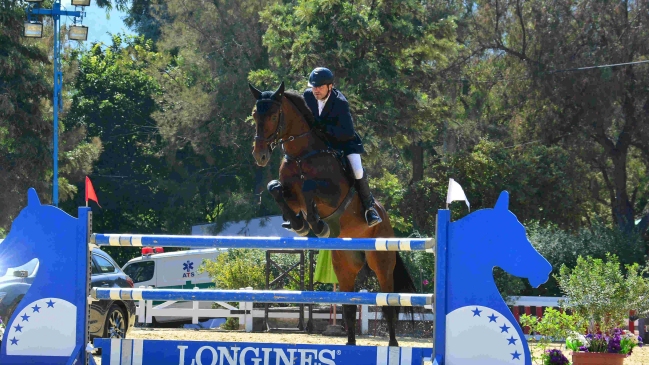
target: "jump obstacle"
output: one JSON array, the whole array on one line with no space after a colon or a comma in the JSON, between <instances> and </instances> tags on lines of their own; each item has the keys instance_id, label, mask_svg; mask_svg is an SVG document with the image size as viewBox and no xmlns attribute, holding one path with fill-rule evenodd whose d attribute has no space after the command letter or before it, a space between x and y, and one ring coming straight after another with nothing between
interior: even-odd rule
<instances>
[{"instance_id":1,"label":"jump obstacle","mask_svg":"<svg viewBox=\"0 0 649 365\"><path fill-rule=\"evenodd\" d=\"M435 239L356 239L334 238L211 237L116 234L91 234L91 213L89 207L78 207L78 219L53 206L41 204L35 190L29 188L27 205L13 222L8 236L0 245L0 273L7 272L35 258L39 259L39 270L31 286L7 323L0 351L0 364L94 364L86 350L88 343L88 303L98 299L242 301L278 303L333 304L355 304L417 306L433 304L434 328L431 348L189 341L165 340L95 339L94 346L102 349L102 365L178 364L183 365L263 365L422 364L431 353L433 365L451 365L532 364L525 335L494 284L493 269L496 265L515 276L527 278L536 288L548 280L552 265L533 248L527 237L525 229L508 207L509 195L503 190L494 208L478 210L455 222L450 222L450 210L438 210ZM278 291L178 290L90 288L90 244L101 246L215 247L230 248L425 251L435 255L435 295L425 294Z\"/></svg>"}]
</instances>

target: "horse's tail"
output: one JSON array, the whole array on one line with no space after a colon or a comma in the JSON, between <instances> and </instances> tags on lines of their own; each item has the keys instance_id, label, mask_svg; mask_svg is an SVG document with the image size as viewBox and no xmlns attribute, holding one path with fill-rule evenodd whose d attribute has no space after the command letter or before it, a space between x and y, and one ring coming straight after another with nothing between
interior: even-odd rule
<instances>
[{"instance_id":1,"label":"horse's tail","mask_svg":"<svg viewBox=\"0 0 649 365\"><path fill-rule=\"evenodd\" d=\"M396 263L393 274L394 290L395 293L418 293L414 282L403 260L397 251L396 256ZM415 330L414 315L414 311L415 311L413 306L404 307L404 312L408 312L411 316L411 322L413 330ZM399 306L396 309L396 315L399 316Z\"/></svg>"}]
</instances>

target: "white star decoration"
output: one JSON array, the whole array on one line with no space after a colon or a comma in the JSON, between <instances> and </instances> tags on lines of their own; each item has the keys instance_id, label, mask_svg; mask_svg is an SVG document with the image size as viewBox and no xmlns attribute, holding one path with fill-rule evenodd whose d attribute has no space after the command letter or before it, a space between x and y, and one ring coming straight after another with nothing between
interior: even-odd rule
<instances>
[{"instance_id":1,"label":"white star decoration","mask_svg":"<svg viewBox=\"0 0 649 365\"><path fill-rule=\"evenodd\" d=\"M525 365L525 356L520 336L515 327L504 315L492 309L482 306L467 306L455 310L446 316L446 347L445 351L446 365L491 365L510 364Z\"/></svg>"},{"instance_id":2,"label":"white star decoration","mask_svg":"<svg viewBox=\"0 0 649 365\"><path fill-rule=\"evenodd\" d=\"M12 323L7 328L8 334L7 338L6 351L8 355L64 356L71 356L75 346L76 320L76 307L71 303L59 298L43 298L29 304L20 311Z\"/></svg>"}]
</instances>

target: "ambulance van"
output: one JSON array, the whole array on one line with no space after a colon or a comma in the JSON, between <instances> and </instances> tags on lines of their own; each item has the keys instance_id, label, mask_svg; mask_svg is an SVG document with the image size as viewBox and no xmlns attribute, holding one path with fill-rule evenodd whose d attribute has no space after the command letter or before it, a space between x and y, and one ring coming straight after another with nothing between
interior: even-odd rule
<instances>
[{"instance_id":1,"label":"ambulance van","mask_svg":"<svg viewBox=\"0 0 649 365\"><path fill-rule=\"evenodd\" d=\"M169 289L192 289L196 287L202 288L215 287L207 272L198 273L199 268L205 259L214 261L225 250L216 248L163 252L162 248L143 247L142 256L132 259L125 264L122 269L134 282L134 287L139 289L139 286Z\"/></svg>"},{"instance_id":2,"label":"ambulance van","mask_svg":"<svg viewBox=\"0 0 649 365\"><path fill-rule=\"evenodd\" d=\"M206 272L198 273L198 269L202 264L204 259L215 261L219 254L228 250L215 248L165 252L161 248L143 247L142 256L132 259L125 264L122 269L134 281L134 289L143 286L164 289L192 289L196 287L203 289L214 288L215 284ZM160 316L153 316L154 323L188 322L191 318ZM183 302L179 301L168 306L168 308L192 308L192 302ZM211 302L199 302L199 309L211 309ZM154 306L164 302L158 301L153 301Z\"/></svg>"}]
</instances>

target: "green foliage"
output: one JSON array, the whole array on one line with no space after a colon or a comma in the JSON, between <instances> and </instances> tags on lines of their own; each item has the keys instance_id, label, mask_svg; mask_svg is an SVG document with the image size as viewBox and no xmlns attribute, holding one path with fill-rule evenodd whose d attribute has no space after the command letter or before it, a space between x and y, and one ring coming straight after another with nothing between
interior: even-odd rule
<instances>
[{"instance_id":1,"label":"green foliage","mask_svg":"<svg viewBox=\"0 0 649 365\"><path fill-rule=\"evenodd\" d=\"M649 310L649 304L645 299L649 293L649 280L645 276L649 271L647 267L641 269L637 263L626 265L626 275L622 272L618 258L614 255L607 253L605 260L596 258L579 256L576 265L572 270L565 265L561 266L560 273L556 277L563 293L567 298L562 307L567 308L587 320L589 332L594 332L596 324L604 332L608 332L614 328L623 326L628 319L631 309L643 314Z\"/></svg>"},{"instance_id":2,"label":"green foliage","mask_svg":"<svg viewBox=\"0 0 649 365\"><path fill-rule=\"evenodd\" d=\"M624 265L645 261L645 251L646 243L637 235L627 235L617 229L606 225L599 220L594 220L589 228L585 227L575 232L564 231L554 224L543 226L534 220L526 225L530 241L540 254L548 260L553 268L553 274L548 282L542 285L541 295L560 296L561 292L555 278L560 268L564 265L571 268L577 264L578 255L604 259L608 253L616 255Z\"/></svg>"},{"instance_id":3,"label":"green foliage","mask_svg":"<svg viewBox=\"0 0 649 365\"><path fill-rule=\"evenodd\" d=\"M220 328L226 330L238 330L239 328L239 318L234 317L230 317L226 319L226 322L221 325Z\"/></svg>"},{"instance_id":4,"label":"green foliage","mask_svg":"<svg viewBox=\"0 0 649 365\"><path fill-rule=\"evenodd\" d=\"M581 332L585 327L584 319L577 314L569 314L549 307L544 310L543 316L539 319L538 317L525 314L520 316L520 323L521 327L529 327L530 333L539 334L538 339L532 337L527 341L533 356L533 361L538 360L543 361L546 349L554 342L561 341L567 338L574 332ZM539 355L535 356L531 346L535 343L535 347L539 347L543 352Z\"/></svg>"},{"instance_id":5,"label":"green foliage","mask_svg":"<svg viewBox=\"0 0 649 365\"><path fill-rule=\"evenodd\" d=\"M218 289L237 289L249 287L257 290L265 288L265 265L264 252L261 250L249 249L231 249L221 254L214 260L204 260L197 271L200 273L207 272Z\"/></svg>"}]
</instances>

